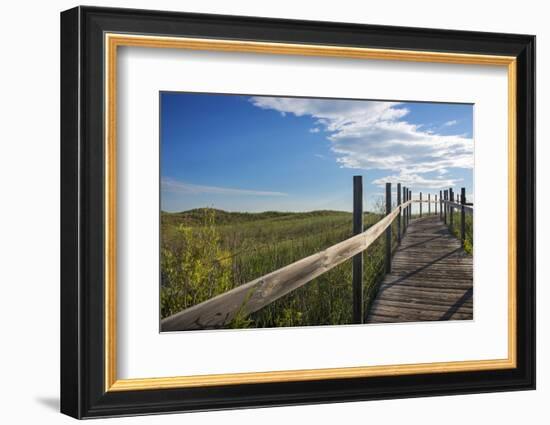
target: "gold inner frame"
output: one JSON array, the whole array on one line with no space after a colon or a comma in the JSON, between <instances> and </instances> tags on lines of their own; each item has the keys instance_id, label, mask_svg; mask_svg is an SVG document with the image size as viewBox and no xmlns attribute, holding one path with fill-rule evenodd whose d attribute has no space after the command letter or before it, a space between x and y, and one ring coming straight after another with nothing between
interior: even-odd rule
<instances>
[{"instance_id":1,"label":"gold inner frame","mask_svg":"<svg viewBox=\"0 0 550 425\"><path fill-rule=\"evenodd\" d=\"M105 262L105 391L120 391L227 385L365 377L490 370L515 368L517 364L516 347L516 309L517 305L516 292L517 279L516 270L517 237L516 220L516 83L516 57L418 51L261 42L152 36L106 33L105 38L105 194ZM504 66L508 73L508 329L508 357L504 359L445 362L295 370L146 378L118 379L116 369L116 325L116 233L116 186L116 154L117 48L120 46L239 52L290 55L315 56L418 62Z\"/></svg>"}]
</instances>

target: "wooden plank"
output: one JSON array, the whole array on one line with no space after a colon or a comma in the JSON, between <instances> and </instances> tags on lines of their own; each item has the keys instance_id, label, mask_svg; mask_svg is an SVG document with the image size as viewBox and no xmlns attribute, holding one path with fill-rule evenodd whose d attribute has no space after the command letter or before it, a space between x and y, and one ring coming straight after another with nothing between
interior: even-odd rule
<instances>
[{"instance_id":1,"label":"wooden plank","mask_svg":"<svg viewBox=\"0 0 550 425\"><path fill-rule=\"evenodd\" d=\"M399 300L384 298L377 301L387 307L394 307L401 310L411 309L416 310L420 310L431 313L440 313L445 314L450 308L449 303L433 301L429 303L423 302L413 302L406 300ZM455 311L466 314L473 314L473 308L471 303L469 306L462 304L457 307Z\"/></svg>"},{"instance_id":2,"label":"wooden plank","mask_svg":"<svg viewBox=\"0 0 550 425\"><path fill-rule=\"evenodd\" d=\"M456 302L458 295L459 299L464 296L464 301L462 301L462 305L471 307L473 304L471 297L469 298L465 295L470 290L462 291L458 293L445 293L433 291L423 291L414 289L413 291L404 292L397 289L395 290L391 289L378 294L377 299L380 301L407 303L418 305L439 305L448 306L450 301Z\"/></svg>"},{"instance_id":3,"label":"wooden plank","mask_svg":"<svg viewBox=\"0 0 550 425\"><path fill-rule=\"evenodd\" d=\"M406 287L408 286L416 288L421 287L428 289L440 289L442 290L446 288L460 290L468 290L472 285L472 281L467 279L461 279L463 280L449 278L449 279L442 280L443 273L436 276L432 276L429 278L426 276L419 276L413 279L404 274L403 279L399 279L393 282L386 283L386 279L381 287L384 287L392 285L402 287Z\"/></svg>"},{"instance_id":4,"label":"wooden plank","mask_svg":"<svg viewBox=\"0 0 550 425\"><path fill-rule=\"evenodd\" d=\"M245 317L316 278L369 247L391 224L399 212L399 208L395 208L391 213L362 233L298 261L210 299L166 318L161 321L161 331L172 331L194 329L220 328L228 324L238 315Z\"/></svg>"},{"instance_id":5,"label":"wooden plank","mask_svg":"<svg viewBox=\"0 0 550 425\"><path fill-rule=\"evenodd\" d=\"M405 294L408 293L424 292L428 294L435 293L447 294L455 296L458 295L462 296L466 290L472 288L472 279L454 280L442 280L440 276L439 278L434 277L430 280L422 278L402 280L381 284L379 290L379 294L398 291Z\"/></svg>"},{"instance_id":6,"label":"wooden plank","mask_svg":"<svg viewBox=\"0 0 550 425\"><path fill-rule=\"evenodd\" d=\"M399 322L398 316L387 315L385 314L378 313L370 316L369 317L369 323L375 324L390 323L394 323Z\"/></svg>"},{"instance_id":7,"label":"wooden plank","mask_svg":"<svg viewBox=\"0 0 550 425\"><path fill-rule=\"evenodd\" d=\"M460 310L460 307L456 308L449 306L450 307L435 310L433 309L428 309L423 306L408 304L405 306L391 306L385 303L380 302L379 305L375 305L377 314L383 314L397 316L403 321L417 321L424 316L424 320L449 320L444 318L444 316L452 317L455 313L459 313L462 317L462 319L473 319L473 310ZM367 322L371 322L368 319Z\"/></svg>"},{"instance_id":8,"label":"wooden plank","mask_svg":"<svg viewBox=\"0 0 550 425\"><path fill-rule=\"evenodd\" d=\"M411 262L406 265L403 263L400 264L401 267L397 268L392 272L392 276L403 279L404 278L411 280L425 279L429 280L432 276L439 281L444 282L450 279L456 279L465 275L472 268L470 264L459 268L450 265L444 266L435 266L431 268L426 267L422 262ZM411 272L411 268L421 269ZM462 280L466 281L469 279L464 279Z\"/></svg>"},{"instance_id":9,"label":"wooden plank","mask_svg":"<svg viewBox=\"0 0 550 425\"><path fill-rule=\"evenodd\" d=\"M473 295L472 285L468 288L457 289L450 291L443 291L442 288L434 288L415 286L410 286L403 288L401 286L389 287L385 290L379 291L376 296L377 301L387 300L392 301L409 302L417 304L426 304L439 303L452 304L460 300L460 304L472 305Z\"/></svg>"},{"instance_id":10,"label":"wooden plank","mask_svg":"<svg viewBox=\"0 0 550 425\"><path fill-rule=\"evenodd\" d=\"M441 273L428 275L415 275L411 277L409 273L407 273L393 280L386 280L380 285L380 289L397 287L402 288L410 287L417 288L424 288L427 290L453 291L466 290L472 287L472 280L459 276L446 278L445 273Z\"/></svg>"},{"instance_id":11,"label":"wooden plank","mask_svg":"<svg viewBox=\"0 0 550 425\"><path fill-rule=\"evenodd\" d=\"M451 264L449 261L445 261L446 257L444 256L451 256L452 258L452 267L457 269L463 266L471 267L471 262L466 257L462 258L457 255L453 255L453 252L461 248L456 248L449 252L441 253L434 252L436 253L425 254L415 248L415 250L411 249L410 251L400 252L399 258L394 258L394 263L398 265L403 262L406 264L425 264L432 261L437 261L437 263L430 266L435 267L444 267L449 264ZM437 249L437 246L425 247L430 248Z\"/></svg>"},{"instance_id":12,"label":"wooden plank","mask_svg":"<svg viewBox=\"0 0 550 425\"><path fill-rule=\"evenodd\" d=\"M424 285L419 282L414 283L407 280L406 284L390 285L380 287L377 293L377 297L390 296L397 295L408 298L413 298L417 297L422 298L426 297L427 299L436 298L448 299L465 296L470 291L472 291L472 283L471 281L467 284L449 287L444 283L440 286L433 284Z\"/></svg>"},{"instance_id":13,"label":"wooden plank","mask_svg":"<svg viewBox=\"0 0 550 425\"><path fill-rule=\"evenodd\" d=\"M397 316L396 322L416 322L431 321L454 320L473 320L473 313L469 312L463 312L451 310L451 308L444 312L440 311L431 311L420 308L398 308L386 306L377 306L377 314L384 314ZM369 317L366 323L373 323Z\"/></svg>"}]
</instances>

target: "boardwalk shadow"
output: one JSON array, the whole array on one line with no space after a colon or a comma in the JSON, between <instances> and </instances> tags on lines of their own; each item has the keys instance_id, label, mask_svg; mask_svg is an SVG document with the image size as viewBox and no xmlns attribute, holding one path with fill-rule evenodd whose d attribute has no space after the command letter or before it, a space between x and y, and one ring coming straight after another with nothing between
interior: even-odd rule
<instances>
[{"instance_id":1,"label":"boardwalk shadow","mask_svg":"<svg viewBox=\"0 0 550 425\"><path fill-rule=\"evenodd\" d=\"M455 313L463 306L465 302L471 299L472 299L473 293L473 288L470 288L457 300L441 318L440 320L450 320Z\"/></svg>"},{"instance_id":2,"label":"boardwalk shadow","mask_svg":"<svg viewBox=\"0 0 550 425\"><path fill-rule=\"evenodd\" d=\"M461 251L461 248L457 248L439 257L432 261L427 263L411 272L404 275L392 282L385 285L380 290L380 294L385 290L390 288L402 282L423 271L442 260L455 254L456 253Z\"/></svg>"},{"instance_id":3,"label":"boardwalk shadow","mask_svg":"<svg viewBox=\"0 0 550 425\"><path fill-rule=\"evenodd\" d=\"M433 242L433 241L442 237L442 235L439 235L425 240L407 246L407 247L402 248L398 249L401 251L405 251L411 248L417 247L429 242Z\"/></svg>"}]
</instances>

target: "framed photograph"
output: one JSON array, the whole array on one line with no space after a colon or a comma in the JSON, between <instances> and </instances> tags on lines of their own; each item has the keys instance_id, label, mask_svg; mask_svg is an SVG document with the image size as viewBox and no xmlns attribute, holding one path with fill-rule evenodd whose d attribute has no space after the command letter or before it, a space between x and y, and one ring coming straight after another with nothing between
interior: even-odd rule
<instances>
[{"instance_id":1,"label":"framed photograph","mask_svg":"<svg viewBox=\"0 0 550 425\"><path fill-rule=\"evenodd\" d=\"M535 36L120 9L78 7L61 13L61 191L62 195L61 364L61 412L79 418L531 389L535 388Z\"/></svg>"}]
</instances>

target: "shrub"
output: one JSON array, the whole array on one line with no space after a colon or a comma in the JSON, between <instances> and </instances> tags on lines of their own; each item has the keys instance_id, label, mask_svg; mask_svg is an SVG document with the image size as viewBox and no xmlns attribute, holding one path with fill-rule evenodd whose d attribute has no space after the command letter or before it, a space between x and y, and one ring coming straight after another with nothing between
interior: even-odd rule
<instances>
[{"instance_id":1,"label":"shrub","mask_svg":"<svg viewBox=\"0 0 550 425\"><path fill-rule=\"evenodd\" d=\"M163 244L161 255L161 316L166 317L182 310L211 298L216 295L232 288L231 260L222 260L230 254L222 249L220 243L220 237L215 225L215 211L210 209L203 209L202 225L190 227L180 223L175 229L176 235L171 241Z\"/></svg>"}]
</instances>

